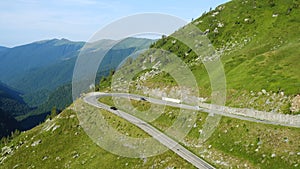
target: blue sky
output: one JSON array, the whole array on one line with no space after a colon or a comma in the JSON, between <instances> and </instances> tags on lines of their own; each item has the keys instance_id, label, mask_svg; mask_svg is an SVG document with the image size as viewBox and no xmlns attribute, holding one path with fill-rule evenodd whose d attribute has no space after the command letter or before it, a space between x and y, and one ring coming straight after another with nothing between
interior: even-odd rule
<instances>
[{"instance_id":1,"label":"blue sky","mask_svg":"<svg viewBox=\"0 0 300 169\"><path fill-rule=\"evenodd\" d=\"M98 30L112 22L123 17L135 14L153 12L173 15L183 19L189 21L193 18L199 17L204 11L208 11L210 7L215 8L215 7L228 1L229 0L159 0L128 0L124 1L118 0L36 0L16 0L12 1L8 0L0 1L0 46L4 46L11 47L40 40L56 38L66 38L75 41L86 41Z\"/></svg>"}]
</instances>

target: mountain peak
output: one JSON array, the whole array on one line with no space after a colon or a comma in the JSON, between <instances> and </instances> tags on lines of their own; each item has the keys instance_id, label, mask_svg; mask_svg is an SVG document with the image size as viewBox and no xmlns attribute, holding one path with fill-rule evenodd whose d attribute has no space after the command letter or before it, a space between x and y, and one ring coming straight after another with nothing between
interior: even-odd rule
<instances>
[{"instance_id":1,"label":"mountain peak","mask_svg":"<svg viewBox=\"0 0 300 169\"><path fill-rule=\"evenodd\" d=\"M71 44L80 44L82 45L86 42L78 41L79 42L69 40L65 38L60 38L62 39L53 38L55 39L45 40L37 41L30 44L52 44L60 46L60 45Z\"/></svg>"}]
</instances>

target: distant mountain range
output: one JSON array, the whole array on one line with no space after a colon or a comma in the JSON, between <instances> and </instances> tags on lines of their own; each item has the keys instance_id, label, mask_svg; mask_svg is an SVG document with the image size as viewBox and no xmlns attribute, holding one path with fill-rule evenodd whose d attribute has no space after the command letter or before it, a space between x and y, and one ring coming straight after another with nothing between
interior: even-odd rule
<instances>
[{"instance_id":1,"label":"distant mountain range","mask_svg":"<svg viewBox=\"0 0 300 169\"><path fill-rule=\"evenodd\" d=\"M15 76L22 76L22 73L35 69L36 69L59 63L64 60L71 58L76 57L79 51L85 43L83 42L72 42L65 39L57 40L59 39L50 40L35 42L33 43L6 49L2 53L0 57L0 70L1 72L0 79L6 83L13 83L15 80Z\"/></svg>"},{"instance_id":2,"label":"distant mountain range","mask_svg":"<svg viewBox=\"0 0 300 169\"><path fill-rule=\"evenodd\" d=\"M85 42L74 42L64 39L54 39L52 40L48 40L36 42L12 48L0 48L0 80L6 84L21 91L24 95L25 101L32 106L36 106L44 102L47 97L43 97L49 94L58 87L71 81L72 76L75 63L80 50L84 46ZM118 44L110 51L108 53L101 66L103 69L98 71L108 71L115 68L122 60L136 50L148 48L153 41L148 39L128 38ZM92 50L106 48L106 45L115 41L110 40L102 40L88 45Z\"/></svg>"},{"instance_id":3,"label":"distant mountain range","mask_svg":"<svg viewBox=\"0 0 300 169\"><path fill-rule=\"evenodd\" d=\"M62 110L67 106L72 103L71 94L71 82L74 68L76 61L81 49L85 44L85 42L73 42L66 39L54 39L50 40L45 40L11 48L0 47L0 79L3 83L0 84L0 94L1 108L5 113L14 117L22 123L22 127L27 129L33 127L41 122L50 111L52 107L56 107L58 110ZM127 38L119 42L107 53L99 67L97 81L103 76L108 75L109 71L116 68L123 60L135 51L148 48L155 40L136 38ZM110 40L102 40L88 44L89 50L96 50L100 51L107 48L109 44L116 43L116 41Z\"/></svg>"}]
</instances>

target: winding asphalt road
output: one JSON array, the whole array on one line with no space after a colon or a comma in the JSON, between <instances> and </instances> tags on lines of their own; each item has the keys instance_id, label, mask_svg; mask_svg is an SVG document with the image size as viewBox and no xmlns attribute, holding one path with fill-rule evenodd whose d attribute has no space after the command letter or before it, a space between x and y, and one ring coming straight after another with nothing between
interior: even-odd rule
<instances>
[{"instance_id":1,"label":"winding asphalt road","mask_svg":"<svg viewBox=\"0 0 300 169\"><path fill-rule=\"evenodd\" d=\"M179 108L198 111L206 112L212 114L216 114L233 118L259 123L287 126L294 127L300 127L298 126L288 124L265 120L256 119L256 118L232 114L216 110L204 108L197 106L193 106L184 104L180 104L166 101L158 99L150 98L134 94L122 93L108 93L94 92L88 94L84 96L83 100L87 103L93 106L104 109L113 113L125 119L133 124L137 126L146 132L161 143L192 164L198 168L210 169L215 168L179 144L175 141L146 122L134 116L122 111L118 110L112 110L110 106L102 103L98 102L98 98L103 97L111 96L118 97L128 98L136 100L141 100L141 98L146 98L146 100L152 103L162 105L166 105Z\"/></svg>"},{"instance_id":2,"label":"winding asphalt road","mask_svg":"<svg viewBox=\"0 0 300 169\"><path fill-rule=\"evenodd\" d=\"M95 93L90 93L85 96L84 95L83 101L95 107L101 108L111 112L116 115L130 122L143 130L161 143L168 148L189 162L196 167L200 169L214 169L214 167L188 150L172 139L146 122L140 119L125 112L118 110L114 110L109 107L111 106L98 102L98 98L103 97L109 96L124 97L134 99L139 99L143 96L125 94L117 93L111 94L107 93L93 92ZM147 98L147 100L153 103L160 104L166 103L168 105L173 104L160 100ZM192 109L192 106L184 105L179 105L183 108ZM197 108L193 106L194 110ZM171 105L174 106L176 105Z\"/></svg>"},{"instance_id":3,"label":"winding asphalt road","mask_svg":"<svg viewBox=\"0 0 300 169\"><path fill-rule=\"evenodd\" d=\"M292 124L274 121L268 120L263 120L253 117L246 116L229 113L213 109L210 109L197 106L193 106L184 104L180 104L162 100L158 99L151 98L134 94L122 93L104 93L96 92L94 93L99 99L99 97L110 96L128 98L138 100L140 100L142 98L146 98L149 102L160 105L164 105L181 108L184 109L199 111L200 111L212 114L217 114L219 115L237 119L253 122L266 124L277 125L283 126L300 128L299 124Z\"/></svg>"}]
</instances>

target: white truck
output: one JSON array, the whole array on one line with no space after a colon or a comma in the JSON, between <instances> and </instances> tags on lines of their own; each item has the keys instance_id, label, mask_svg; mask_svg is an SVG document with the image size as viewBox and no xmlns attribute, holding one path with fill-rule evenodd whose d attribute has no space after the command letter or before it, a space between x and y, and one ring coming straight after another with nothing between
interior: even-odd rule
<instances>
[{"instance_id":1,"label":"white truck","mask_svg":"<svg viewBox=\"0 0 300 169\"><path fill-rule=\"evenodd\" d=\"M173 102L178 104L181 103L181 100L172 98L164 97L162 97L162 100L170 102Z\"/></svg>"}]
</instances>

